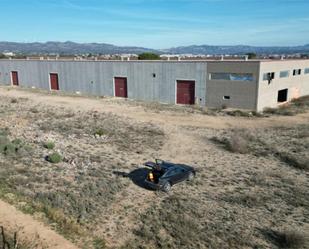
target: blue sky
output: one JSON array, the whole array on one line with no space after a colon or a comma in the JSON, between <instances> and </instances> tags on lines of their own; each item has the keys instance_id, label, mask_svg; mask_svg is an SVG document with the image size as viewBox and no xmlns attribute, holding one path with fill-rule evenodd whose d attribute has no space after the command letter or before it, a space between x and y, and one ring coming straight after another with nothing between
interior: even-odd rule
<instances>
[{"instance_id":1,"label":"blue sky","mask_svg":"<svg viewBox=\"0 0 309 249\"><path fill-rule=\"evenodd\" d=\"M157 48L167 48L175 46L183 46L195 44L224 45L233 45L238 44L270 46L275 45L301 45L309 43L309 0L13 0L0 0L1 17L0 26L0 40L7 41L31 42L38 41L60 41L93 42L111 43L117 45L130 45Z\"/></svg>"}]
</instances>

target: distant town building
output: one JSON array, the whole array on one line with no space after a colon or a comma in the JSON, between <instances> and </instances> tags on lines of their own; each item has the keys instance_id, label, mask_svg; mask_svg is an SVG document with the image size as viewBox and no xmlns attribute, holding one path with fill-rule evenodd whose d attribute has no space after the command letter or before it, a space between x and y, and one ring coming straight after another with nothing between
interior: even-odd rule
<instances>
[{"instance_id":1,"label":"distant town building","mask_svg":"<svg viewBox=\"0 0 309 249\"><path fill-rule=\"evenodd\" d=\"M15 53L11 52L3 52L2 54L8 57L12 57L15 56Z\"/></svg>"}]
</instances>

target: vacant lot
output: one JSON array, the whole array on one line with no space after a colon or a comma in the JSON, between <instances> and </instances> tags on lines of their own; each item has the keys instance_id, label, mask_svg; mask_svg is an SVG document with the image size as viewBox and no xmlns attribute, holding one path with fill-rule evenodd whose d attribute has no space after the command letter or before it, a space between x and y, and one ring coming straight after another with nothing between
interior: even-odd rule
<instances>
[{"instance_id":1,"label":"vacant lot","mask_svg":"<svg viewBox=\"0 0 309 249\"><path fill-rule=\"evenodd\" d=\"M65 96L0 88L0 197L36 219L44 222L81 248L306 248L309 225L309 113L305 112L296 116L244 117L218 116L188 109L180 111L179 107L144 105L126 101ZM140 187L138 183L143 179L145 171L141 164L155 157L194 165L198 171L197 178L193 182L176 185L169 194L153 192ZM124 172L134 177L123 177Z\"/></svg>"}]
</instances>

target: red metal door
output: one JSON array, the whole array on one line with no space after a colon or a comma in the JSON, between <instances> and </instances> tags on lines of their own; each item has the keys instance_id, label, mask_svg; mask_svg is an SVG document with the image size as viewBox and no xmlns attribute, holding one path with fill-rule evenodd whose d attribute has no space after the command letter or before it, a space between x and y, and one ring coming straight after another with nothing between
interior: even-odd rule
<instances>
[{"instance_id":1,"label":"red metal door","mask_svg":"<svg viewBox=\"0 0 309 249\"><path fill-rule=\"evenodd\" d=\"M116 97L120 97L127 98L128 94L127 96L127 78L120 77L116 77L115 80L115 95Z\"/></svg>"},{"instance_id":2,"label":"red metal door","mask_svg":"<svg viewBox=\"0 0 309 249\"><path fill-rule=\"evenodd\" d=\"M54 73L51 73L50 76L50 82L51 90L59 90L58 74Z\"/></svg>"},{"instance_id":3,"label":"red metal door","mask_svg":"<svg viewBox=\"0 0 309 249\"><path fill-rule=\"evenodd\" d=\"M12 71L11 74L12 80L12 84L16 86L20 85L19 84L18 76L18 72L16 71Z\"/></svg>"},{"instance_id":4,"label":"red metal door","mask_svg":"<svg viewBox=\"0 0 309 249\"><path fill-rule=\"evenodd\" d=\"M195 104L195 81L177 81L177 104L184 104L191 105Z\"/></svg>"}]
</instances>

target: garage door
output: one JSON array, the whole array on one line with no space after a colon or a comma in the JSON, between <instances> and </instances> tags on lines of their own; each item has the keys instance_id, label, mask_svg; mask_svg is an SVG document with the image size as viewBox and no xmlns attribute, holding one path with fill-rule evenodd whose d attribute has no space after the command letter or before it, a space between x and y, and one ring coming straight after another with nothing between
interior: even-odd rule
<instances>
[{"instance_id":1,"label":"garage door","mask_svg":"<svg viewBox=\"0 0 309 249\"><path fill-rule=\"evenodd\" d=\"M127 98L128 94L127 96L127 78L121 77L115 77L115 95L116 97L120 97Z\"/></svg>"},{"instance_id":2,"label":"garage door","mask_svg":"<svg viewBox=\"0 0 309 249\"><path fill-rule=\"evenodd\" d=\"M12 84L15 86L18 86L19 85L18 72L16 71L12 71L11 74L12 79L10 80L12 80Z\"/></svg>"},{"instance_id":3,"label":"garage door","mask_svg":"<svg viewBox=\"0 0 309 249\"><path fill-rule=\"evenodd\" d=\"M177 104L184 104L191 105L195 104L195 81L177 81Z\"/></svg>"},{"instance_id":4,"label":"garage door","mask_svg":"<svg viewBox=\"0 0 309 249\"><path fill-rule=\"evenodd\" d=\"M58 74L55 73L51 73L50 76L50 84L51 90L59 90Z\"/></svg>"}]
</instances>

